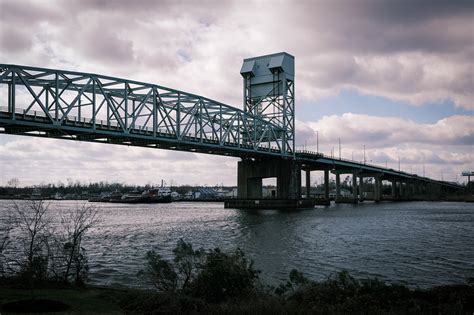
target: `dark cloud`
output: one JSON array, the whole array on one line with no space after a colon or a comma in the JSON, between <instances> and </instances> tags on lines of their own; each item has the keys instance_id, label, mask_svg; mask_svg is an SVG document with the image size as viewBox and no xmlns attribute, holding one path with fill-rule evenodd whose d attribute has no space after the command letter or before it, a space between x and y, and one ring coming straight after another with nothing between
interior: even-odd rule
<instances>
[{"instance_id":1,"label":"dark cloud","mask_svg":"<svg viewBox=\"0 0 474 315\"><path fill-rule=\"evenodd\" d=\"M83 49L87 57L91 58L97 61L110 63L113 64L129 64L133 63L134 56L133 49L133 44L132 40L125 38L106 29L105 30L98 27L87 31L87 42L79 43L79 49Z\"/></svg>"},{"instance_id":2,"label":"dark cloud","mask_svg":"<svg viewBox=\"0 0 474 315\"><path fill-rule=\"evenodd\" d=\"M20 52L20 53L31 48L32 43L32 39L30 35L27 30L18 29L14 27L6 26L0 29L0 50L2 50L16 53Z\"/></svg>"},{"instance_id":3,"label":"dark cloud","mask_svg":"<svg viewBox=\"0 0 474 315\"><path fill-rule=\"evenodd\" d=\"M455 0L451 1L439 0L386 0L382 1L372 0L362 0L360 9L365 11L375 19L382 21L389 21L400 24L416 24L427 19L436 19L446 17L470 17L474 12L474 2L470 0Z\"/></svg>"},{"instance_id":4,"label":"dark cloud","mask_svg":"<svg viewBox=\"0 0 474 315\"><path fill-rule=\"evenodd\" d=\"M16 28L31 29L31 25L33 25L39 21L50 21L60 19L62 19L62 15L56 10L58 7L54 5L45 5L46 3L39 1L15 0L2 0L0 3L0 19L3 24L9 24L15 26Z\"/></svg>"},{"instance_id":5,"label":"dark cloud","mask_svg":"<svg viewBox=\"0 0 474 315\"><path fill-rule=\"evenodd\" d=\"M464 65L471 65L474 57L473 1L377 1L373 0L351 1L308 1L294 2L286 1L275 3L252 1L150 1L102 1L98 0L41 2L0 0L2 18L0 29L6 29L13 24L17 30L28 30L29 40L22 34L8 33L6 39L10 42L13 59L30 53L31 39L38 37L44 52L53 51L59 60L92 64L92 68L113 66L121 73L142 73L152 68L170 82L181 86L181 80L168 79L169 75L180 74L191 78L210 72L209 77L219 75L227 78L218 84L205 82L188 84L192 91L201 94L213 92L216 98L232 98L233 103L237 101L236 93L228 92L231 84L239 83L237 70L242 57L284 49L296 55L300 94L309 99L336 92L340 89L349 87L367 93L408 101L417 104L448 99L460 106L472 107L473 92L472 69L466 71ZM26 52L17 55L15 49ZM68 51L69 56L59 56ZM195 84L200 90L192 90Z\"/></svg>"},{"instance_id":6,"label":"dark cloud","mask_svg":"<svg viewBox=\"0 0 474 315\"><path fill-rule=\"evenodd\" d=\"M472 133L469 135L463 136L459 138L455 139L455 140L454 144L463 145L465 145L472 146L474 151L474 133Z\"/></svg>"}]
</instances>

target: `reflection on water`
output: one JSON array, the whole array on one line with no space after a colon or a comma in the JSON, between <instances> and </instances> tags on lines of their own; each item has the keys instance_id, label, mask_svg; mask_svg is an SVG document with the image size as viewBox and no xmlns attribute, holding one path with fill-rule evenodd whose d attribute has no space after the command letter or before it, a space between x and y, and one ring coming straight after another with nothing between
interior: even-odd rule
<instances>
[{"instance_id":1,"label":"reflection on water","mask_svg":"<svg viewBox=\"0 0 474 315\"><path fill-rule=\"evenodd\" d=\"M384 280L401 282L422 287L457 282L464 282L467 277L474 277L474 252L472 244L474 237L474 205L465 203L433 203L429 202L344 205L286 212L270 210L250 211L226 209L219 203L176 203L169 204L130 205L110 204L97 204L104 220L98 227L90 232L84 244L89 254L91 283L100 284L139 285L136 273L144 266L144 256L147 250L154 249L167 258L171 258L171 251L178 239L182 238L197 247L242 248L255 262L258 269L262 270L262 276L267 283L275 283L285 280L290 270L296 268L312 278L321 281L333 272L345 269L357 277L378 277ZM77 205L75 201L53 201L52 206L54 213ZM0 201L0 208L6 207L8 201Z\"/></svg>"}]
</instances>

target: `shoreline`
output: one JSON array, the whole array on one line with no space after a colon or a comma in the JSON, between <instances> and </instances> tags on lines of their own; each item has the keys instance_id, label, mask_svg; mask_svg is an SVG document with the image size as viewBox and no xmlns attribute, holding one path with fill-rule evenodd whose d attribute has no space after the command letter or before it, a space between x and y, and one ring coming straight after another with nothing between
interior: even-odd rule
<instances>
[{"instance_id":1,"label":"shoreline","mask_svg":"<svg viewBox=\"0 0 474 315\"><path fill-rule=\"evenodd\" d=\"M468 196L444 198L439 199L433 198L422 198L400 199L384 198L379 202L459 202L474 203L474 195ZM33 200L56 201L87 201L91 198L77 198L65 199L43 198L31 199L33 198L21 198L17 196L0 196L0 200L11 200L15 201L24 200ZM228 200L236 200L236 198L231 199L188 199L174 200L171 202L204 202L217 203L221 202L224 203ZM351 199L344 199L338 200L338 203L353 203L355 204L364 202L355 202ZM317 205L326 205L324 200L320 199L314 199ZM367 197L364 201L374 202L374 200ZM93 203L111 203L109 202L105 202L93 201ZM333 202L335 201L332 197L329 202ZM273 200L263 198L260 200Z\"/></svg>"}]
</instances>

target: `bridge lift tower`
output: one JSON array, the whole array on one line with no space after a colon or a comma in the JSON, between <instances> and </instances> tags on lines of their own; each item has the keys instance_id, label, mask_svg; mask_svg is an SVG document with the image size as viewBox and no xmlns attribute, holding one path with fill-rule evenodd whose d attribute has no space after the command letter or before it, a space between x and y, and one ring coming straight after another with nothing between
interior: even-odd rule
<instances>
[{"instance_id":1,"label":"bridge lift tower","mask_svg":"<svg viewBox=\"0 0 474 315\"><path fill-rule=\"evenodd\" d=\"M244 111L257 116L275 125L278 134L273 136L265 135L261 127L256 119L251 134L257 139L248 139L254 143L260 139L261 142L269 141L271 146L275 146L285 155L290 154L294 156L295 152L295 106L294 79L295 75L294 62L294 57L287 53L283 52L274 54L244 59L244 61L240 72L243 77L244 99Z\"/></svg>"},{"instance_id":2,"label":"bridge lift tower","mask_svg":"<svg viewBox=\"0 0 474 315\"><path fill-rule=\"evenodd\" d=\"M268 141L269 145L274 146L281 152L282 158L260 158L254 157L244 158L238 164L238 198L242 203L236 201L234 206L239 207L253 201L258 202L262 197L262 178L276 177L277 187L274 202L283 202L284 200L292 202L300 199L301 173L301 168L295 159L295 87L294 82L295 76L294 57L286 52L279 53L244 59L240 73L243 77L244 111L270 122L274 126L275 134L271 135L258 125L259 118L254 120L254 125L249 135L255 138L247 141L255 143Z\"/></svg>"}]
</instances>

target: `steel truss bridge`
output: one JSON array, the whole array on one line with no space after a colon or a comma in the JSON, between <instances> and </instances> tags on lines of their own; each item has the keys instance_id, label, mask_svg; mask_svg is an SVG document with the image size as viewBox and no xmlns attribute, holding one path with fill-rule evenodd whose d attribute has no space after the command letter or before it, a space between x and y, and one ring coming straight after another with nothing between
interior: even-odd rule
<instances>
[{"instance_id":1,"label":"steel truss bridge","mask_svg":"<svg viewBox=\"0 0 474 315\"><path fill-rule=\"evenodd\" d=\"M0 133L114 144L194 152L237 157L245 159L264 157L296 160L308 168L318 168L355 172L376 173L402 179L414 179L453 188L463 187L452 183L438 181L373 165L328 157L320 153L294 150L294 143L289 143L287 137L288 131L273 118L269 119L255 111L246 111L197 95L153 84L94 74L7 64L0 64ZM291 130L294 136L294 125Z\"/></svg>"}]
</instances>

